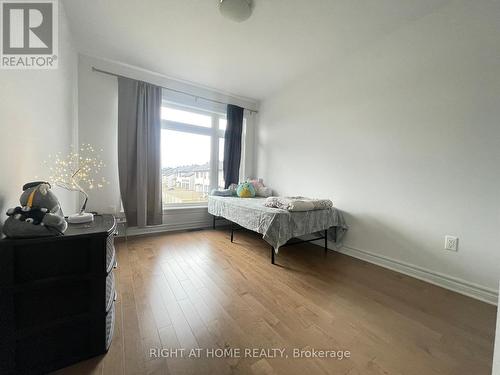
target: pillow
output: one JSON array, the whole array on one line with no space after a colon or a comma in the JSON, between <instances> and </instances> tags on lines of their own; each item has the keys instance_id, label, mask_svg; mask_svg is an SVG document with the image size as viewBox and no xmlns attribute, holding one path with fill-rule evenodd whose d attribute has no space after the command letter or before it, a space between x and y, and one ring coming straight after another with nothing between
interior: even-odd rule
<instances>
[{"instance_id":1,"label":"pillow","mask_svg":"<svg viewBox=\"0 0 500 375\"><path fill-rule=\"evenodd\" d=\"M244 182L246 183L239 184L237 189L237 193L238 197L243 198L250 198L255 197L255 190L254 185L248 182Z\"/></svg>"},{"instance_id":2,"label":"pillow","mask_svg":"<svg viewBox=\"0 0 500 375\"><path fill-rule=\"evenodd\" d=\"M273 196L272 195L272 188L263 186L254 190L256 190L256 195L260 197L265 197L265 198Z\"/></svg>"},{"instance_id":3,"label":"pillow","mask_svg":"<svg viewBox=\"0 0 500 375\"><path fill-rule=\"evenodd\" d=\"M297 200L293 200L289 203L288 208L289 211L310 211L315 209L314 203L310 200L304 199L305 200L298 199Z\"/></svg>"},{"instance_id":4,"label":"pillow","mask_svg":"<svg viewBox=\"0 0 500 375\"><path fill-rule=\"evenodd\" d=\"M247 182L251 183L256 191L260 188L263 188L264 186L262 179L249 179L245 182Z\"/></svg>"},{"instance_id":5,"label":"pillow","mask_svg":"<svg viewBox=\"0 0 500 375\"><path fill-rule=\"evenodd\" d=\"M229 189L223 189L217 190L219 189L213 189L210 194L210 195L214 196L218 196L229 197L233 195L233 190Z\"/></svg>"},{"instance_id":6,"label":"pillow","mask_svg":"<svg viewBox=\"0 0 500 375\"><path fill-rule=\"evenodd\" d=\"M234 183L233 183L228 187L228 191L229 190L231 191L231 195L233 196L237 196L237 192L238 184Z\"/></svg>"}]
</instances>

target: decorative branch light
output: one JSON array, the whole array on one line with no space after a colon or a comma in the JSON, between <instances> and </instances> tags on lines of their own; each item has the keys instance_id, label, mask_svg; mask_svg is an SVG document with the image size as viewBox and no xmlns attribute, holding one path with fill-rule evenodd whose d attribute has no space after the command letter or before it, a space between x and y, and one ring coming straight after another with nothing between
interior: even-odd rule
<instances>
[{"instance_id":1,"label":"decorative branch light","mask_svg":"<svg viewBox=\"0 0 500 375\"><path fill-rule=\"evenodd\" d=\"M100 154L89 144L82 144L78 152L73 151L66 155L57 152L54 156L49 155L49 161L45 163L48 164L50 175L48 180L56 185L71 191L79 191L84 197L84 202L78 214L70 215L67 222L74 223L81 223L93 221L93 214L85 212L86 207L88 200L87 190L99 189L109 182L101 175L105 165L101 159Z\"/></svg>"}]
</instances>

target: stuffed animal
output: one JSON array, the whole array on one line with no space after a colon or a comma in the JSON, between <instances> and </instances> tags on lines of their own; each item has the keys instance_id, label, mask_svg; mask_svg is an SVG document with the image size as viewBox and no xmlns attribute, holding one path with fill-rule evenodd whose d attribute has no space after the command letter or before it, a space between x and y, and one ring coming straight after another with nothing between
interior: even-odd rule
<instances>
[{"instance_id":1,"label":"stuffed animal","mask_svg":"<svg viewBox=\"0 0 500 375\"><path fill-rule=\"evenodd\" d=\"M237 192L238 197L243 198L250 198L255 197L255 190L253 185L249 182L245 182L238 185Z\"/></svg>"},{"instance_id":2,"label":"stuffed animal","mask_svg":"<svg viewBox=\"0 0 500 375\"><path fill-rule=\"evenodd\" d=\"M3 226L3 231L6 236L12 238L25 238L62 235L67 228L67 223L63 215L58 199L50 190L50 183L37 181L25 184L23 187L23 192L20 198L21 205L14 208L10 208L7 212L8 217Z\"/></svg>"}]
</instances>

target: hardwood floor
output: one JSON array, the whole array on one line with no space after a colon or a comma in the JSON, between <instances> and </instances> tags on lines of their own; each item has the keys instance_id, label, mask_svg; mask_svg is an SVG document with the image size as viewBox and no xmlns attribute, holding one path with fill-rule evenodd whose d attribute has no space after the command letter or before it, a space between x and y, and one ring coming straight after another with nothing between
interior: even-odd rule
<instances>
[{"instance_id":1,"label":"hardwood floor","mask_svg":"<svg viewBox=\"0 0 500 375\"><path fill-rule=\"evenodd\" d=\"M233 245L226 230L203 230L137 238L118 243L118 252L116 322L114 339L108 354L59 371L58 374L347 374L464 374L468 375L491 374L496 307L332 251L325 255L321 247L308 244L284 248L276 258L277 266L270 265L269 246L255 234L237 231ZM202 359L150 357L151 348L186 348L185 358L191 348L202 348ZM350 351L350 358L293 358L293 348ZM244 355L244 348L284 348L289 358L251 358ZM207 359L206 348L240 349L242 358Z\"/></svg>"}]
</instances>

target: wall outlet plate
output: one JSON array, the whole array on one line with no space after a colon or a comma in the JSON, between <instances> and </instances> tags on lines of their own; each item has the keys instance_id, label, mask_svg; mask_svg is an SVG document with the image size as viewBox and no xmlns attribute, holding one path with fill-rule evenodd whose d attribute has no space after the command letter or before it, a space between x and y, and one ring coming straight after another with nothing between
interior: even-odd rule
<instances>
[{"instance_id":1,"label":"wall outlet plate","mask_svg":"<svg viewBox=\"0 0 500 375\"><path fill-rule=\"evenodd\" d=\"M454 251L458 251L458 237L447 235L445 237L445 241L444 248L445 250Z\"/></svg>"}]
</instances>

